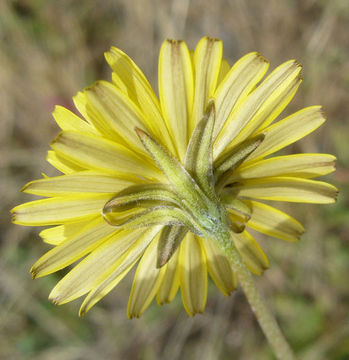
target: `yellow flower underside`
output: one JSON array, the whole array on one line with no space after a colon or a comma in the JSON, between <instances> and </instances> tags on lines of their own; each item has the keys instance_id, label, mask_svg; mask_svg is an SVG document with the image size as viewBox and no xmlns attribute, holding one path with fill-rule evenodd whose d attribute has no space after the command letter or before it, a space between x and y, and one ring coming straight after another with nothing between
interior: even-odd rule
<instances>
[{"instance_id":1,"label":"yellow flower underside","mask_svg":"<svg viewBox=\"0 0 349 360\"><path fill-rule=\"evenodd\" d=\"M231 67L222 56L223 46L220 40L204 37L191 54L184 41L165 40L161 48L159 58L159 100L142 72L128 56L116 47L104 54L113 71L112 82L100 81L76 95L74 101L81 117L58 105L52 114L62 131L52 143L46 159L64 175L29 182L23 189L24 192L45 197L13 208L13 219L16 224L32 226L54 225L40 233L44 241L55 246L34 264L32 271L34 277L44 276L66 267L83 258L52 290L50 297L55 304L62 304L87 294L79 313L84 314L123 279L132 267L138 264L131 291L127 312L129 317L139 317L156 296L158 304L171 302L180 288L185 311L192 316L205 310L208 273L223 294L228 295L237 288L237 278L226 257L213 242L188 232L167 264L160 268L156 267L158 243L162 224L144 229L118 229L107 223L101 213L104 206L114 195L131 186L167 181L154 161L145 150L135 131L135 127L146 131L183 164L191 135L196 125L204 115L211 98L215 104L213 159L218 163L230 151L246 140L260 134L264 136L263 143L229 174L229 187L222 190L222 199L234 205L229 212L232 221L236 221L241 213L234 206L249 213L246 229L232 238L249 270L259 275L270 265L262 249L249 233L249 228L286 241L297 241L305 229L299 222L285 213L258 200L270 200L311 203L333 203L338 189L314 178L334 172L334 156L326 154L299 154L266 158L314 131L325 121L320 106L307 107L281 120L275 120L292 99L301 82L300 65L292 60L280 65L262 80L268 68L268 61L255 51L246 55ZM135 210L129 209L124 216L131 216Z\"/></svg>"}]
</instances>

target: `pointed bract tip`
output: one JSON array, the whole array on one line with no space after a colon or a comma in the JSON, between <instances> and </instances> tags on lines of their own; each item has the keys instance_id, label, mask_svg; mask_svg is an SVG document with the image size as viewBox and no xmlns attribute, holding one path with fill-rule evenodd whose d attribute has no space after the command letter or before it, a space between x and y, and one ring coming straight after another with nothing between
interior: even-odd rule
<instances>
[{"instance_id":1,"label":"pointed bract tip","mask_svg":"<svg viewBox=\"0 0 349 360\"><path fill-rule=\"evenodd\" d=\"M266 133L261 133L255 136L256 140L259 140L261 142L265 139L266 135Z\"/></svg>"},{"instance_id":2,"label":"pointed bract tip","mask_svg":"<svg viewBox=\"0 0 349 360\"><path fill-rule=\"evenodd\" d=\"M160 256L157 258L156 267L156 268L160 269L162 267L169 261L169 257L164 257Z\"/></svg>"},{"instance_id":3,"label":"pointed bract tip","mask_svg":"<svg viewBox=\"0 0 349 360\"><path fill-rule=\"evenodd\" d=\"M111 200L109 200L104 206L102 210L102 215L104 215L112 212L113 211L113 207L118 206L117 200L113 199Z\"/></svg>"},{"instance_id":4,"label":"pointed bract tip","mask_svg":"<svg viewBox=\"0 0 349 360\"><path fill-rule=\"evenodd\" d=\"M206 110L207 113L211 113L211 112L215 111L215 100L214 98L210 98L208 101L208 104Z\"/></svg>"},{"instance_id":5,"label":"pointed bract tip","mask_svg":"<svg viewBox=\"0 0 349 360\"><path fill-rule=\"evenodd\" d=\"M137 127L134 128L134 129L137 134L140 138L141 139L147 136L148 134L141 129Z\"/></svg>"},{"instance_id":6,"label":"pointed bract tip","mask_svg":"<svg viewBox=\"0 0 349 360\"><path fill-rule=\"evenodd\" d=\"M233 232L238 234L243 232L245 229L245 224L243 224L233 221L235 222L231 222L230 227L230 228Z\"/></svg>"}]
</instances>

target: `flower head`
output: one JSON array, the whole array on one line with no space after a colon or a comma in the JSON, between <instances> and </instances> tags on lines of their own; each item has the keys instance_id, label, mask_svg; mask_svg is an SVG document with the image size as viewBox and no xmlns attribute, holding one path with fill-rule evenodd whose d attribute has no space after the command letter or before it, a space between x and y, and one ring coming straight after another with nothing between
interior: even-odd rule
<instances>
[{"instance_id":1,"label":"flower head","mask_svg":"<svg viewBox=\"0 0 349 360\"><path fill-rule=\"evenodd\" d=\"M238 286L236 276L222 249L214 240L224 226L230 229L233 242L251 272L261 274L268 266L268 260L262 249L249 233L249 228L286 241L297 241L305 229L298 221L262 200L314 203L334 203L337 191L332 185L312 179L334 171L334 156L326 154L298 154L286 156L269 156L302 138L320 126L325 120L320 106L311 106L275 122L278 116L292 99L301 82L301 66L293 60L283 63L262 80L268 68L268 61L256 52L245 55L231 67L223 57L221 40L204 37L192 53L184 42L167 40L162 45L159 58L159 100L141 71L129 57L119 49L113 48L104 55L113 70L112 82L100 81L76 95L74 101L81 117L58 105L52 114L62 131L52 143L46 159L64 175L29 182L23 192L47 197L20 205L13 209L14 222L22 225L53 226L40 232L42 240L55 246L38 260L31 270L34 278L44 276L66 267L83 258L52 290L50 298L55 304L62 304L87 294L80 310L82 315L116 286L138 262L128 305L128 316L139 317L156 296L159 304L171 302L180 287L184 306L189 315L204 311L207 294L207 273L226 296Z\"/></svg>"}]
</instances>

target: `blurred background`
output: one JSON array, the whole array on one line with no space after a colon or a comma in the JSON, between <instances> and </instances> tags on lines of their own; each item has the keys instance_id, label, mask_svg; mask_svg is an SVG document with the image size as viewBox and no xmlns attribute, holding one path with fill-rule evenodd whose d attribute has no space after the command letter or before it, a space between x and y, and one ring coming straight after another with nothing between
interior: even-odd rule
<instances>
[{"instance_id":1,"label":"blurred background","mask_svg":"<svg viewBox=\"0 0 349 360\"><path fill-rule=\"evenodd\" d=\"M51 1L47 0L0 0L0 244L0 359L84 360L93 359L198 359L202 360L227 359L274 359L241 290L226 298L210 283L206 313L188 318L182 307L179 293L173 303L162 308L153 303L140 320L127 320L126 309L132 277L128 277L83 319L77 317L80 300L57 308L46 299L51 289L61 275L56 274L34 281L30 278L29 267L50 247L41 241L38 235L40 229L11 225L9 209L31 197L18 191L27 181L41 177L41 171L51 175L56 173L45 160L46 152L58 129L50 114L55 104L72 107L71 96L97 79L110 79L111 73L104 60L103 53L113 44L128 53L143 70L155 88L157 83L157 56L162 41L168 37L185 39L192 49L203 34L221 38L224 43L224 55L231 63L247 52L257 50L271 61L271 69L286 60L295 58L304 65L304 82L284 115L308 105L322 104L329 120L313 134L286 150L290 152L330 152L338 157L337 172L325 178L340 188L339 201L333 205L287 205L287 210L303 223L307 231L298 244L287 243L271 238L257 238L270 258L271 268L256 282L300 359L313 360L349 360L349 290L348 283L349 261L349 212L348 208L349 150L349 2L345 0L217 0L213 1L187 0L144 0L140 1L118 0Z\"/></svg>"}]
</instances>

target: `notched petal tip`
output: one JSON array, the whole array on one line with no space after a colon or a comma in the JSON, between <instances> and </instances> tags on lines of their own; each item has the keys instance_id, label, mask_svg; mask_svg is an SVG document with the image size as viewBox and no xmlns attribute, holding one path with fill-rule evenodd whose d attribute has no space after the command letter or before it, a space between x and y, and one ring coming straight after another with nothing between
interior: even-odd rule
<instances>
[{"instance_id":1,"label":"notched petal tip","mask_svg":"<svg viewBox=\"0 0 349 360\"><path fill-rule=\"evenodd\" d=\"M269 61L262 55L258 52L251 52L255 54L256 58L257 58L263 62L269 65Z\"/></svg>"},{"instance_id":2,"label":"notched petal tip","mask_svg":"<svg viewBox=\"0 0 349 360\"><path fill-rule=\"evenodd\" d=\"M141 129L137 127L134 128L134 129L137 134L140 138L146 137L148 134L144 131Z\"/></svg>"},{"instance_id":3,"label":"notched petal tip","mask_svg":"<svg viewBox=\"0 0 349 360\"><path fill-rule=\"evenodd\" d=\"M197 315L202 315L204 312L204 310L199 309L201 310L196 310L190 313L187 311L187 314L191 317L193 318L194 317Z\"/></svg>"},{"instance_id":4,"label":"notched petal tip","mask_svg":"<svg viewBox=\"0 0 349 360\"><path fill-rule=\"evenodd\" d=\"M334 187L336 190L334 191L333 202L334 203L338 200L339 190L338 188Z\"/></svg>"},{"instance_id":5,"label":"notched petal tip","mask_svg":"<svg viewBox=\"0 0 349 360\"><path fill-rule=\"evenodd\" d=\"M292 59L290 60L289 60L280 65L281 67L284 64L290 64L290 67L301 68L303 68L302 64L296 59Z\"/></svg>"},{"instance_id":6,"label":"notched petal tip","mask_svg":"<svg viewBox=\"0 0 349 360\"><path fill-rule=\"evenodd\" d=\"M318 109L320 114L324 120L325 122L327 119L327 117L325 112L322 106L320 105L319 104Z\"/></svg>"},{"instance_id":7,"label":"notched petal tip","mask_svg":"<svg viewBox=\"0 0 349 360\"><path fill-rule=\"evenodd\" d=\"M221 39L208 36L204 36L200 41L205 40L211 42L222 42L222 40Z\"/></svg>"},{"instance_id":8,"label":"notched petal tip","mask_svg":"<svg viewBox=\"0 0 349 360\"><path fill-rule=\"evenodd\" d=\"M49 295L49 298L48 298L50 302L51 302L55 305L57 306L61 304L61 299L60 301L59 297L51 298Z\"/></svg>"},{"instance_id":9,"label":"notched petal tip","mask_svg":"<svg viewBox=\"0 0 349 360\"><path fill-rule=\"evenodd\" d=\"M302 236L306 231L303 227L303 230L300 230L298 234L296 235L295 236L293 242L298 242L300 241Z\"/></svg>"},{"instance_id":10,"label":"notched petal tip","mask_svg":"<svg viewBox=\"0 0 349 360\"><path fill-rule=\"evenodd\" d=\"M34 266L30 269L30 271L32 278L32 279L36 279L38 274L37 273L37 272Z\"/></svg>"},{"instance_id":11,"label":"notched petal tip","mask_svg":"<svg viewBox=\"0 0 349 360\"><path fill-rule=\"evenodd\" d=\"M295 59L296 60L293 60L296 66L300 68L303 68L303 66L299 61Z\"/></svg>"},{"instance_id":12,"label":"notched petal tip","mask_svg":"<svg viewBox=\"0 0 349 360\"><path fill-rule=\"evenodd\" d=\"M88 311L86 308L81 307L79 310L78 316L81 318L85 317Z\"/></svg>"},{"instance_id":13,"label":"notched petal tip","mask_svg":"<svg viewBox=\"0 0 349 360\"><path fill-rule=\"evenodd\" d=\"M10 210L11 216L11 222L15 223L16 221L16 213L14 209L16 208L14 208Z\"/></svg>"},{"instance_id":14,"label":"notched petal tip","mask_svg":"<svg viewBox=\"0 0 349 360\"><path fill-rule=\"evenodd\" d=\"M11 209L11 221L13 224L20 225L26 225L28 224L24 224L19 220L18 219L18 213L16 212L16 208L18 207L13 208L15 209Z\"/></svg>"},{"instance_id":15,"label":"notched petal tip","mask_svg":"<svg viewBox=\"0 0 349 360\"><path fill-rule=\"evenodd\" d=\"M173 45L178 45L184 42L184 40L178 39L171 39L169 38L167 39L163 42L167 42Z\"/></svg>"},{"instance_id":16,"label":"notched petal tip","mask_svg":"<svg viewBox=\"0 0 349 360\"><path fill-rule=\"evenodd\" d=\"M53 272L48 273L43 272L43 267L38 264L40 259L31 267L30 272L32 276L32 279L37 279L45 276Z\"/></svg>"},{"instance_id":17,"label":"notched petal tip","mask_svg":"<svg viewBox=\"0 0 349 360\"><path fill-rule=\"evenodd\" d=\"M135 319L139 319L141 315L142 314L128 313L127 312L127 316L129 320Z\"/></svg>"},{"instance_id":18,"label":"notched petal tip","mask_svg":"<svg viewBox=\"0 0 349 360\"><path fill-rule=\"evenodd\" d=\"M84 92L95 91L96 87L100 87L99 86L104 84L108 84L108 82L104 80L98 80L96 81L92 84L88 86L85 89L84 87Z\"/></svg>"}]
</instances>

